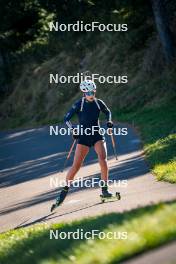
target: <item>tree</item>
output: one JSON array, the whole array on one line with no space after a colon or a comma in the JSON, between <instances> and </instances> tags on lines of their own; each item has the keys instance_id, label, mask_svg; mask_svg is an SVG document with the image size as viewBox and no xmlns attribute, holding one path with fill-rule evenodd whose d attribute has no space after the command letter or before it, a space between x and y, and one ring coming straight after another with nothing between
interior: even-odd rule
<instances>
[{"instance_id":1,"label":"tree","mask_svg":"<svg viewBox=\"0 0 176 264\"><path fill-rule=\"evenodd\" d=\"M1 5L0 12L0 92L4 93L9 92L9 85L8 85L11 81L11 76L13 73L10 68L10 66L12 63L12 54L22 49L24 45L30 42L35 40L41 33L43 29L43 25L41 21L42 15L43 10L37 0L23 0L25 1L18 0L12 1L14 0L0 0L0 7Z\"/></svg>"},{"instance_id":2,"label":"tree","mask_svg":"<svg viewBox=\"0 0 176 264\"><path fill-rule=\"evenodd\" d=\"M156 25L159 35L163 49L163 50L165 57L167 63L169 64L174 60L175 54L175 50L171 32L169 26L168 20L166 15L165 8L164 0L151 0L152 6L153 11Z\"/></svg>"}]
</instances>

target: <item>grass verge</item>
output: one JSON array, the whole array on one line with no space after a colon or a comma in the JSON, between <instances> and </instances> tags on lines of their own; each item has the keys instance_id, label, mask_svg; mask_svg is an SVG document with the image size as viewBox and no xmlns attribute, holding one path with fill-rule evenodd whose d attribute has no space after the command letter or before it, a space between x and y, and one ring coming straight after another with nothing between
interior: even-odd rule
<instances>
[{"instance_id":1,"label":"grass verge","mask_svg":"<svg viewBox=\"0 0 176 264\"><path fill-rule=\"evenodd\" d=\"M135 255L158 246L175 239L176 235L176 201L172 201L164 204L152 205L143 208L139 208L128 212L120 213L116 213L85 219L67 224L54 224L49 227L42 224L35 225L31 227L23 228L0 234L0 263L5 264L18 263L22 264L35 263L39 264L72 263L81 264L104 263L109 264L118 263ZM127 232L127 239L96 239L92 240L60 239L50 239L49 237L51 229L55 231L64 232L73 232L80 228L85 231L98 230L105 232Z\"/></svg>"},{"instance_id":2,"label":"grass verge","mask_svg":"<svg viewBox=\"0 0 176 264\"><path fill-rule=\"evenodd\" d=\"M165 181L172 183L176 183L176 122L176 118L175 103L171 102L166 104L159 107L149 107L142 109L142 110L121 115L118 119L119 120L132 123L137 127L140 132L143 142L144 146L144 150L148 161L153 173L155 174L157 179Z\"/></svg>"}]
</instances>

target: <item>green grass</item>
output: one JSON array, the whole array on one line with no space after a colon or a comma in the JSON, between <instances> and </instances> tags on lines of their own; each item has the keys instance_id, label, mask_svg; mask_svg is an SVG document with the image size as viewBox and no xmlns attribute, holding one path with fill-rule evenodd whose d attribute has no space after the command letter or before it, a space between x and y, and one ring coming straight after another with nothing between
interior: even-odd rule
<instances>
[{"instance_id":1,"label":"green grass","mask_svg":"<svg viewBox=\"0 0 176 264\"><path fill-rule=\"evenodd\" d=\"M151 168L153 172L156 176L158 180L163 180L172 183L176 183L176 117L175 104L174 100L158 107L154 106L145 108L140 111L125 114L120 116L120 120L132 123L138 128L140 134L143 141L145 154Z\"/></svg>"},{"instance_id":2,"label":"green grass","mask_svg":"<svg viewBox=\"0 0 176 264\"><path fill-rule=\"evenodd\" d=\"M3 264L24 264L32 263L43 264L53 264L57 263L62 264L72 263L81 264L104 263L109 264L118 263L123 260L147 250L152 249L167 242L174 240L176 236L176 200L165 204L151 205L146 207L133 210L129 212L119 213L113 213L106 215L85 219L67 224L54 224L50 226L40 224L7 232L0 235L0 263ZM83 240L67 239L63 240L59 239L49 239L49 229L68 232L75 231L80 228L85 231L98 230L106 232L127 232L128 236L127 239L120 239L116 240L107 239Z\"/></svg>"}]
</instances>

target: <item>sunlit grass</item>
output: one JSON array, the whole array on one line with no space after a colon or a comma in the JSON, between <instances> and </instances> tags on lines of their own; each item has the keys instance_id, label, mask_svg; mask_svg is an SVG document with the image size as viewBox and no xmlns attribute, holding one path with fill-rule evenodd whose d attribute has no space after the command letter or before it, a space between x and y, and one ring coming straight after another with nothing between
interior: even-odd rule
<instances>
[{"instance_id":1,"label":"sunlit grass","mask_svg":"<svg viewBox=\"0 0 176 264\"><path fill-rule=\"evenodd\" d=\"M174 183L176 182L176 161L171 161L173 162L168 162L167 164L163 164L155 166L155 169L154 167L153 171L157 177L159 181L160 180L169 181L169 182Z\"/></svg>"},{"instance_id":2,"label":"sunlit grass","mask_svg":"<svg viewBox=\"0 0 176 264\"><path fill-rule=\"evenodd\" d=\"M3 264L24 264L34 263L47 264L65 264L69 263L84 264L100 263L103 264L121 263L121 261L137 254L154 248L167 242L174 240L176 236L176 201L168 203L148 206L143 208L139 208L128 212L120 213L113 213L106 215L89 218L67 224L54 224L50 226L42 224L35 225L31 227L19 229L0 234L0 263ZM72 239L50 239L49 234L51 229L55 231L64 232L73 232L80 228L85 232L93 230L99 230L106 233L109 232L127 232L127 239L92 239L88 240L84 239L80 240Z\"/></svg>"},{"instance_id":3,"label":"sunlit grass","mask_svg":"<svg viewBox=\"0 0 176 264\"><path fill-rule=\"evenodd\" d=\"M170 102L166 104L159 107L147 108L140 111L133 112L129 114L122 115L120 118L129 122L134 122L139 132L142 139L143 144L146 157L148 161L152 171L158 180L166 181L172 183L176 183L176 134L175 119L176 121L175 103Z\"/></svg>"}]
</instances>

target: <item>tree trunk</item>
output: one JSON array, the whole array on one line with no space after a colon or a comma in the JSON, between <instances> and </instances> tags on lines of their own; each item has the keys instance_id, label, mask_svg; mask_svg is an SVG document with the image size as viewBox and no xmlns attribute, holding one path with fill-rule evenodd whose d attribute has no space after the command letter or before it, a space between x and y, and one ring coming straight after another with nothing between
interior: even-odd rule
<instances>
[{"instance_id":1,"label":"tree trunk","mask_svg":"<svg viewBox=\"0 0 176 264\"><path fill-rule=\"evenodd\" d=\"M4 52L4 50L1 46L0 49L0 74L1 78L0 85L0 92L9 92L9 88L8 84L10 79L9 64L9 61L8 54Z\"/></svg>"},{"instance_id":2,"label":"tree trunk","mask_svg":"<svg viewBox=\"0 0 176 264\"><path fill-rule=\"evenodd\" d=\"M160 40L162 45L165 58L167 63L170 64L174 59L175 54L175 50L171 32L169 28L167 16L166 18L166 11L164 8L164 0L151 0L154 16L157 29L159 34Z\"/></svg>"}]
</instances>

